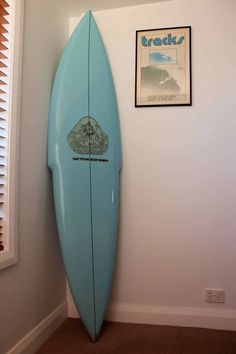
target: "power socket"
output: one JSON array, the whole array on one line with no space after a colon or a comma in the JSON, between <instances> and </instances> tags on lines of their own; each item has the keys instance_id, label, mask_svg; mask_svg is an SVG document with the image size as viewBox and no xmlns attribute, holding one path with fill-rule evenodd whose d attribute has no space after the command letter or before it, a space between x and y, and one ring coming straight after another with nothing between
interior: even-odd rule
<instances>
[{"instance_id":1,"label":"power socket","mask_svg":"<svg viewBox=\"0 0 236 354\"><path fill-rule=\"evenodd\" d=\"M208 288L204 289L204 294L205 302L212 303L224 303L225 301L225 290L223 289L217 289Z\"/></svg>"}]
</instances>

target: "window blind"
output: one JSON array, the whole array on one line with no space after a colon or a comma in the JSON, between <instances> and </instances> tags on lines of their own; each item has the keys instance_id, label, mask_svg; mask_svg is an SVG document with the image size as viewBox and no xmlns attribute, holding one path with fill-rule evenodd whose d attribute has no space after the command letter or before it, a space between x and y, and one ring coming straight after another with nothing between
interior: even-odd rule
<instances>
[{"instance_id":1,"label":"window blind","mask_svg":"<svg viewBox=\"0 0 236 354\"><path fill-rule=\"evenodd\" d=\"M0 0L0 251L6 250L8 246L6 231L6 227L7 217L6 213L7 207L7 176L8 172L7 168L8 154L8 135L9 113L10 94L9 96L10 76L10 46L11 24L11 0Z\"/></svg>"}]
</instances>

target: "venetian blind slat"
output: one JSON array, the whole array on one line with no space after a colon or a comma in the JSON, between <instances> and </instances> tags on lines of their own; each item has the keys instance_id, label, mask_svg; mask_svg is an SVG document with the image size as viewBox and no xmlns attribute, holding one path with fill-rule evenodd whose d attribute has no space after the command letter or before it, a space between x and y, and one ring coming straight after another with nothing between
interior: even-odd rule
<instances>
[{"instance_id":1,"label":"venetian blind slat","mask_svg":"<svg viewBox=\"0 0 236 354\"><path fill-rule=\"evenodd\" d=\"M5 8L5 7L0 4L0 15L5 16L9 15L9 14Z\"/></svg>"},{"instance_id":2,"label":"venetian blind slat","mask_svg":"<svg viewBox=\"0 0 236 354\"><path fill-rule=\"evenodd\" d=\"M4 21L0 19L0 32L1 34L8 33L8 30L3 26L2 22Z\"/></svg>"},{"instance_id":3,"label":"venetian blind slat","mask_svg":"<svg viewBox=\"0 0 236 354\"><path fill-rule=\"evenodd\" d=\"M5 17L1 16L0 17L0 24L4 25L5 24L9 24L9 23Z\"/></svg>"},{"instance_id":4,"label":"venetian blind slat","mask_svg":"<svg viewBox=\"0 0 236 354\"><path fill-rule=\"evenodd\" d=\"M5 0L1 0L0 3L0 5L4 8L5 8L10 6L9 2Z\"/></svg>"}]
</instances>

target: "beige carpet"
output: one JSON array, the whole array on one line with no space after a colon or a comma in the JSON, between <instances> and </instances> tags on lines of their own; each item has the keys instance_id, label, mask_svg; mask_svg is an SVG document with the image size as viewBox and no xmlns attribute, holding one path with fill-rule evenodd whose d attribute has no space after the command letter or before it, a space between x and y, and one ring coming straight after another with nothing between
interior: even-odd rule
<instances>
[{"instance_id":1,"label":"beige carpet","mask_svg":"<svg viewBox=\"0 0 236 354\"><path fill-rule=\"evenodd\" d=\"M115 323L107 322L104 324L102 332L97 343L92 343L79 319L67 319L62 326L58 328L48 340L37 352L37 354L236 354L236 332L230 331L224 331L179 327L161 326Z\"/></svg>"}]
</instances>

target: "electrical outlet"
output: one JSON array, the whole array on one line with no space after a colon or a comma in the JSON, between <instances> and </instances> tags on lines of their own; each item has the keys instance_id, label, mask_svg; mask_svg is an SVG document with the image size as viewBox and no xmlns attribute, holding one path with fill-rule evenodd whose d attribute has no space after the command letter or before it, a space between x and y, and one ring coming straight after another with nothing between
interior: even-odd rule
<instances>
[{"instance_id":1,"label":"electrical outlet","mask_svg":"<svg viewBox=\"0 0 236 354\"><path fill-rule=\"evenodd\" d=\"M205 302L212 303L224 303L225 301L225 290L223 289L215 289L207 288L203 290L205 291L204 292Z\"/></svg>"}]
</instances>

